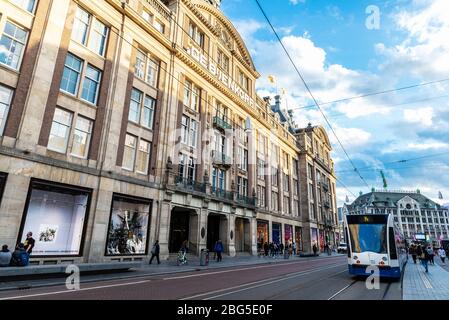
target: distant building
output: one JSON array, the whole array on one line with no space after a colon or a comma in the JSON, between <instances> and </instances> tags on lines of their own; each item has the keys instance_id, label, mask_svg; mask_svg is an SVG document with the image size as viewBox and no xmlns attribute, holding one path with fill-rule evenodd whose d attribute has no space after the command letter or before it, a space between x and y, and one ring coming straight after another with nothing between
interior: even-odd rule
<instances>
[{"instance_id":1,"label":"distant building","mask_svg":"<svg viewBox=\"0 0 449 320\"><path fill-rule=\"evenodd\" d=\"M375 214L390 213L394 214L394 219L399 225L406 238L414 239L415 234L425 233L429 236L430 240L435 241L444 239L448 239L449 221L448 214L448 208L442 206L438 204L421 194L419 190L415 192L401 191L380 191L374 190L371 192L360 196L350 205L344 204L343 211L344 214Z\"/></svg>"}]
</instances>

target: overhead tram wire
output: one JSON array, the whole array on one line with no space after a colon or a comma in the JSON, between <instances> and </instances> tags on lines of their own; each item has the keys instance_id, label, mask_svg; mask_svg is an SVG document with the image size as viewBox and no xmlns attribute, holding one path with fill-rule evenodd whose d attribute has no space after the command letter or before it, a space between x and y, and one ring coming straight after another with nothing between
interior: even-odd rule
<instances>
[{"instance_id":1,"label":"overhead tram wire","mask_svg":"<svg viewBox=\"0 0 449 320\"><path fill-rule=\"evenodd\" d=\"M119 32L112 29L109 30L118 36L118 37L127 43L132 47L137 50L141 49L133 43L122 36ZM174 75L168 70L167 69L160 66L159 65L159 69L164 71L177 82L182 85L184 84ZM199 96L199 100L205 102L205 105L216 111L219 111L218 108L211 104L206 99ZM335 176L336 181L340 183L350 194L356 198L356 196L341 180L336 177ZM245 129L238 124L234 122L233 123L233 127L236 127L243 130ZM307 153L307 150L303 147L301 145L297 145L299 149L301 149L302 152ZM179 26L178 22L176 24Z\"/></svg>"},{"instance_id":2,"label":"overhead tram wire","mask_svg":"<svg viewBox=\"0 0 449 320\"><path fill-rule=\"evenodd\" d=\"M316 106L321 113L326 122L336 138L339 144L355 171L363 182L369 189L369 185L360 173L346 150L343 145L328 119L310 89L310 88L296 65L282 41L267 15L261 5L259 0L255 0L258 6L266 20L286 54L288 58L292 64L296 72L300 78Z\"/></svg>"},{"instance_id":3,"label":"overhead tram wire","mask_svg":"<svg viewBox=\"0 0 449 320\"><path fill-rule=\"evenodd\" d=\"M437 80L424 83L407 86L398 88L392 89L376 92L369 93L351 97L339 99L331 101L325 102L320 103L321 106L326 105L337 103L344 102L352 100L357 99L373 96L400 91L414 88L438 83L447 82L449 81L449 77L445 79ZM314 104L312 105L291 108L291 110L297 110L302 109L313 108L317 106ZM443 97L447 97L445 96L440 96ZM428 100L424 100L422 101L426 101ZM435 97L438 98L440 97Z\"/></svg>"},{"instance_id":4,"label":"overhead tram wire","mask_svg":"<svg viewBox=\"0 0 449 320\"><path fill-rule=\"evenodd\" d=\"M397 164L401 164L419 160L435 157L443 156L445 155L449 155L449 152L444 152L442 153L432 154L426 155L419 157L401 160L393 161L385 163L383 163L384 165ZM358 169L360 170L371 169L382 170L384 170L383 169L375 166L365 166L367 167L362 167ZM343 173L353 171L351 170L342 170L340 171L335 172L337 173ZM389 169L390 168L385 168L385 169Z\"/></svg>"}]
</instances>

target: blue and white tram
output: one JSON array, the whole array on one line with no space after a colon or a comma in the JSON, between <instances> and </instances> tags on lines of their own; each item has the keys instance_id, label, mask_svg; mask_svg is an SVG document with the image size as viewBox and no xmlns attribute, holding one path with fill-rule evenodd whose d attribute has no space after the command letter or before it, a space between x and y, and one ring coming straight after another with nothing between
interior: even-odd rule
<instances>
[{"instance_id":1,"label":"blue and white tram","mask_svg":"<svg viewBox=\"0 0 449 320\"><path fill-rule=\"evenodd\" d=\"M350 274L368 276L372 273L366 269L370 266L374 266L379 267L380 277L400 278L406 262L407 258L406 242L398 227L394 222L393 214L367 214L365 215L346 215L345 220L345 231L348 241L348 266Z\"/></svg>"}]
</instances>

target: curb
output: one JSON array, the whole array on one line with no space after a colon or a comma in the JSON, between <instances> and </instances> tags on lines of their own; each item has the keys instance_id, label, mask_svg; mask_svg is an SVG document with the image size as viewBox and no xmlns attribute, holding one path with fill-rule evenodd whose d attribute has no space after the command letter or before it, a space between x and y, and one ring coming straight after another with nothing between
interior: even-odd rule
<instances>
[{"instance_id":1,"label":"curb","mask_svg":"<svg viewBox=\"0 0 449 320\"><path fill-rule=\"evenodd\" d=\"M138 275L134 275L120 276L112 278L92 279L81 281L81 285L95 282L116 281L129 279L134 278L141 278L157 276L162 275L182 273L208 270L221 269L236 267L251 266L277 264L288 264L284 262L292 263L300 261L308 261L310 257L297 257L297 259L273 259L273 261L260 262L256 263L252 262L229 265L205 266L196 266L188 267L188 269L173 270L169 271L164 271L153 273L147 273ZM14 285L9 287L0 288L0 292L10 291L17 290L25 290L41 288L46 287L53 287L63 285L65 284L65 277L64 280L60 282L55 282L51 283ZM312 257L316 260L341 257L345 255L335 255L331 256L324 256ZM134 271L137 269L129 269Z\"/></svg>"}]
</instances>

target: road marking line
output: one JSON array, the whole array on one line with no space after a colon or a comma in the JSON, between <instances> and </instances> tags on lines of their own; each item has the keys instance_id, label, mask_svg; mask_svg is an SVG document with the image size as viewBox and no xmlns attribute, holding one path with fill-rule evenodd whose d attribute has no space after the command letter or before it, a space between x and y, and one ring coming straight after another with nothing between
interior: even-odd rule
<instances>
[{"instance_id":1,"label":"road marking line","mask_svg":"<svg viewBox=\"0 0 449 320\"><path fill-rule=\"evenodd\" d=\"M200 294L185 298L179 300L184 300L195 299L199 297L236 289L246 287L242 289L224 293L219 295L206 298L203 300L208 300L228 295L248 290L278 282L288 280L296 277L313 273L333 268L346 265L347 264L333 265L322 268L310 271L306 270L307 271L302 271L293 275L279 279L267 282L268 280L266 279L253 282L232 287L228 288L221 289L210 292Z\"/></svg>"},{"instance_id":2,"label":"road marking line","mask_svg":"<svg viewBox=\"0 0 449 320\"><path fill-rule=\"evenodd\" d=\"M27 298L43 296L54 295L69 293L74 293L84 291L94 290L108 288L133 285L145 283L152 281L150 280L145 280L143 281L133 282L120 284L99 286L88 288L84 288L77 290L68 290L52 292L44 293L34 294L19 296L0 298L0 300L11 300Z\"/></svg>"},{"instance_id":3,"label":"road marking line","mask_svg":"<svg viewBox=\"0 0 449 320\"><path fill-rule=\"evenodd\" d=\"M217 274L234 272L239 271L243 271L257 269L273 267L282 266L300 263L314 261L318 261L323 259L314 259L314 260L283 263L272 264L268 265L258 266L248 268L244 268L228 270L218 271L206 273L189 275L184 276L180 276L165 278L161 279L165 281L168 280L173 280L191 278L196 277L200 277L204 276ZM336 259L334 258L329 258L332 259Z\"/></svg>"}]
</instances>

